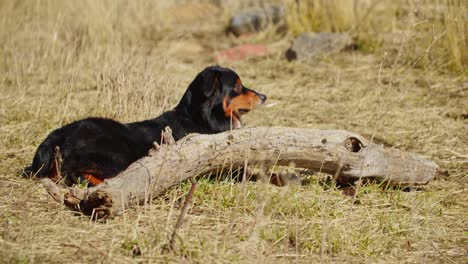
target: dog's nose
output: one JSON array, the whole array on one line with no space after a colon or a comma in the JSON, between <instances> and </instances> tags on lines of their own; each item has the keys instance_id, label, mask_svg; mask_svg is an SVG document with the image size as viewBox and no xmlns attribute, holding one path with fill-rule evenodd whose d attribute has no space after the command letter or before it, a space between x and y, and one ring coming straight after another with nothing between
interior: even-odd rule
<instances>
[{"instance_id":1,"label":"dog's nose","mask_svg":"<svg viewBox=\"0 0 468 264\"><path fill-rule=\"evenodd\" d=\"M257 93L258 96L262 101L263 104L265 102L267 98L266 95L258 93L258 95Z\"/></svg>"}]
</instances>

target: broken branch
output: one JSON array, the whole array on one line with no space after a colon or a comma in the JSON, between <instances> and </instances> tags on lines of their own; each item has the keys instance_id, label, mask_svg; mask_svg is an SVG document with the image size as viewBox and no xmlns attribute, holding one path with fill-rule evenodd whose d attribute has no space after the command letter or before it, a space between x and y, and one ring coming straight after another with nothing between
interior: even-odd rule
<instances>
[{"instance_id":1,"label":"broken branch","mask_svg":"<svg viewBox=\"0 0 468 264\"><path fill-rule=\"evenodd\" d=\"M362 136L342 130L322 130L299 128L273 127L257 127L230 131L212 135L192 134L170 145L163 145L149 156L137 161L116 177L89 189L76 191L73 187L65 190L64 203L72 207L78 204L85 214L95 213L97 218L110 217L122 214L126 208L136 205L145 204L178 183L196 176L210 173L226 165L242 168L248 154L248 166L252 167L260 164L286 166L293 164L297 167L331 174L339 183L351 183L361 179L368 179L395 185L418 185L425 184L434 178L438 170L437 164L412 154L395 149L386 149L367 140ZM53 189L48 182L46 188Z\"/></svg>"}]
</instances>

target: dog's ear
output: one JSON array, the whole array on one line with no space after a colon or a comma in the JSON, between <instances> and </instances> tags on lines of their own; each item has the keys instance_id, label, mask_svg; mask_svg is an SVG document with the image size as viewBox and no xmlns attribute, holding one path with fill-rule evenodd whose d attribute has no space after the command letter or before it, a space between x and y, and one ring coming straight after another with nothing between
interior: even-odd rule
<instances>
[{"instance_id":1,"label":"dog's ear","mask_svg":"<svg viewBox=\"0 0 468 264\"><path fill-rule=\"evenodd\" d=\"M204 96L208 98L214 94L216 90L221 90L220 74L217 70L209 68L204 70L201 74L201 87L200 87Z\"/></svg>"}]
</instances>

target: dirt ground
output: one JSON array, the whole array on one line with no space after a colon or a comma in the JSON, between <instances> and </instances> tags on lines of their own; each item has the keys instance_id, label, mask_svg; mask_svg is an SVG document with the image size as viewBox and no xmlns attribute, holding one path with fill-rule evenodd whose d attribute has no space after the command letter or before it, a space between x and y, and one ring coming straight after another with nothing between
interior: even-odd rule
<instances>
[{"instance_id":1,"label":"dirt ground","mask_svg":"<svg viewBox=\"0 0 468 264\"><path fill-rule=\"evenodd\" d=\"M444 30L433 26L433 31L419 31L419 25L434 23L424 17L414 15L410 28L404 15L387 24L394 29L360 32L358 48L324 56L310 61L286 61L283 54L294 38L294 28L279 34L274 28L239 38L224 33L229 17L238 10L248 5L247 1L117 1L0 1L0 263L88 263L168 263L279 263L288 262L311 263L319 262L374 263L468 263L468 199L467 188L468 156L468 84L466 68L452 68L447 60L452 53L439 42L424 41L424 37L437 35ZM205 66L217 64L234 69L241 77L245 85L268 95L267 105L244 116L245 126L284 126L350 130L389 146L415 153L436 162L446 172L426 186L410 192L397 189L383 189L377 184L369 184L362 187L356 197L347 196L334 186L324 183L313 174L306 185L281 187L254 182L240 183L227 179L218 182L202 176L180 232L174 253L164 251L190 184L182 183L148 205L131 209L122 216L102 223L97 223L54 202L36 180L21 177L21 168L30 164L38 144L54 129L72 121L89 116L103 116L126 122L155 117L175 106L190 82ZM215 54L221 50L245 43L265 44L272 53L266 56L239 61L215 61ZM212 2L227 2L223 7Z\"/></svg>"}]
</instances>

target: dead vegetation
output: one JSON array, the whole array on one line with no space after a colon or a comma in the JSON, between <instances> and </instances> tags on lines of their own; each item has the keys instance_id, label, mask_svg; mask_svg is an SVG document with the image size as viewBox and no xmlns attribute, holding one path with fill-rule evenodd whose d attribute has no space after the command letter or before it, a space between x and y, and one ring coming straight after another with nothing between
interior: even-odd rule
<instances>
[{"instance_id":1,"label":"dead vegetation","mask_svg":"<svg viewBox=\"0 0 468 264\"><path fill-rule=\"evenodd\" d=\"M334 22L341 25L328 26L325 18L313 25L306 14L299 25L289 16L290 32L282 34L271 28L246 38L236 38L224 35L223 29L232 13L247 5L246 1L226 1L228 6L223 8L206 1L184 2L182 8L170 1L0 1L0 202L0 261L8 263L52 262L253 262L400 262L467 262L467 178L468 164L466 50L466 4L461 1L332 1L342 7L350 2L365 5L357 9L309 6L301 12L328 12L328 16L343 18ZM228 165L215 176L200 179L183 224L178 232L173 252L161 252L169 240L190 184L184 184L117 219L102 223L95 223L53 202L38 182L20 177L22 167L30 163L36 147L52 129L85 116L107 116L124 122L153 117L174 106L195 74L208 64L214 64L214 52L241 43L265 43L274 53L264 58L222 63L240 73L245 84L268 95L270 106L246 115L247 126L270 126L275 125L324 129L344 129L364 135L375 141L413 152L433 160L447 171L446 176L436 180L420 191L386 190L371 184L362 186L356 197L345 196L335 187L313 175L305 185L280 188L255 182L236 182L229 179L234 173ZM330 31L352 30L358 42L357 50L338 53L312 62L285 62L283 53L296 33L310 29ZM342 15L330 12L346 12L357 10L355 14Z\"/></svg>"}]
</instances>

